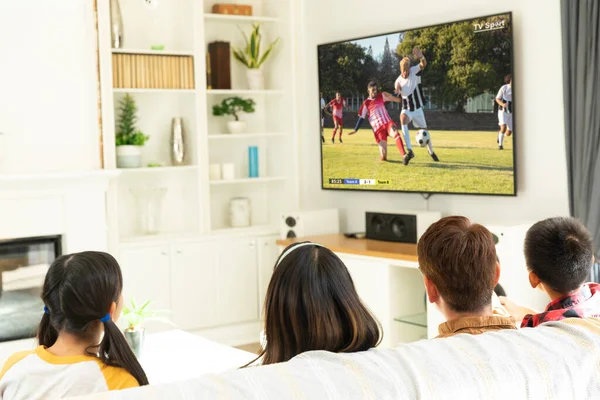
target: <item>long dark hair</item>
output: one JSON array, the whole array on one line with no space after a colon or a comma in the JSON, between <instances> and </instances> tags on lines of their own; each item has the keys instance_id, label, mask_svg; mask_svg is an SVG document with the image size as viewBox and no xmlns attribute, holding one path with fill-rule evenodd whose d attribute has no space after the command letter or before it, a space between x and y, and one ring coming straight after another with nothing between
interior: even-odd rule
<instances>
[{"instance_id":1,"label":"long dark hair","mask_svg":"<svg viewBox=\"0 0 600 400\"><path fill-rule=\"evenodd\" d=\"M104 252L87 251L58 257L49 268L43 286L42 299L48 310L43 316L39 326L37 337L40 345L50 347L55 343L61 331L84 339L95 335L90 328L91 323L105 317L113 302L118 302L122 292L123 282L121 270L115 258ZM145 373L121 332L113 321L103 322L104 328L103 338L98 346L92 346L86 350L91 355L98 355L102 362L107 365L124 368L138 381L139 385L148 385L148 380Z\"/></svg>"},{"instance_id":2,"label":"long dark hair","mask_svg":"<svg viewBox=\"0 0 600 400\"><path fill-rule=\"evenodd\" d=\"M266 345L256 360L262 358L262 365L287 361L300 353L312 350L323 350L333 352L354 352L365 351L378 345L382 338L382 331L378 322L359 298L352 279L345 265L333 252L328 249L308 242L287 246L278 260L266 294L265 305L265 323Z\"/></svg>"}]
</instances>

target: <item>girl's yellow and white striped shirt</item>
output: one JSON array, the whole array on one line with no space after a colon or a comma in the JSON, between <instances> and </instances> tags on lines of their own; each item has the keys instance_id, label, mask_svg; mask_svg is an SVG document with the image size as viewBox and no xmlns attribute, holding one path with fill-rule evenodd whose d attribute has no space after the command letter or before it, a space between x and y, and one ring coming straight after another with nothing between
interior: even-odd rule
<instances>
[{"instance_id":1,"label":"girl's yellow and white striped shirt","mask_svg":"<svg viewBox=\"0 0 600 400\"><path fill-rule=\"evenodd\" d=\"M35 350L16 353L9 358L0 372L0 400L11 400L52 399L89 394L111 390L118 390L139 386L137 380L128 372L122 368L107 366L97 357L84 355L74 356L56 356L42 346L38 346Z\"/></svg>"}]
</instances>

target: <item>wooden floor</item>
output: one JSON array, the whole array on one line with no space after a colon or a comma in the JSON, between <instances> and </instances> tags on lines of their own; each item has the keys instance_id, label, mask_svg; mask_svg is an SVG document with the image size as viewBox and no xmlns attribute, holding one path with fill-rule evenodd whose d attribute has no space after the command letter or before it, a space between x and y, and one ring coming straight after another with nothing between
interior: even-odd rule
<instances>
[{"instance_id":1,"label":"wooden floor","mask_svg":"<svg viewBox=\"0 0 600 400\"><path fill-rule=\"evenodd\" d=\"M244 345L238 346L234 346L238 349L253 353L258 354L258 353L260 350L260 345L257 341L257 343L252 343Z\"/></svg>"}]
</instances>

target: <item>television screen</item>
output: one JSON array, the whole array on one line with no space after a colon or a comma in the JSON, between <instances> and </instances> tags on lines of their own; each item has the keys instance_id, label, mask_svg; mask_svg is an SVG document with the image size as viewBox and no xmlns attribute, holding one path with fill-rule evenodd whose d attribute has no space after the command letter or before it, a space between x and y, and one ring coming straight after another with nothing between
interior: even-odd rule
<instances>
[{"instance_id":1,"label":"television screen","mask_svg":"<svg viewBox=\"0 0 600 400\"><path fill-rule=\"evenodd\" d=\"M512 36L511 13L496 15L326 44L318 45L322 171L322 188L338 189L467 194L516 195L515 152L515 122L512 77Z\"/></svg>"}]
</instances>

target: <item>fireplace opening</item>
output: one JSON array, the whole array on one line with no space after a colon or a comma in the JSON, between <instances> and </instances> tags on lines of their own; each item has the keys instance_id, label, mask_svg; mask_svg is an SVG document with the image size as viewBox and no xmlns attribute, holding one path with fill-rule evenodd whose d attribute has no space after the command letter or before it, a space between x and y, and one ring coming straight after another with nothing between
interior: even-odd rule
<instances>
[{"instance_id":1,"label":"fireplace opening","mask_svg":"<svg viewBox=\"0 0 600 400\"><path fill-rule=\"evenodd\" d=\"M45 276L50 265L56 258L62 254L61 235L34 237L5 240L0 240L0 341L7 341L34 337L43 312L43 303L40 297Z\"/></svg>"}]
</instances>

